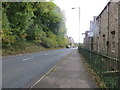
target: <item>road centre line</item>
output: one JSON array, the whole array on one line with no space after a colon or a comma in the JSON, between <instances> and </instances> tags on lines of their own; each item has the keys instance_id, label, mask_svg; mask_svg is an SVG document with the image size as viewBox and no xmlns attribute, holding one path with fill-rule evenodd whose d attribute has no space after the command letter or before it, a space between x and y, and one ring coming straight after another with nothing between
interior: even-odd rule
<instances>
[{"instance_id":1,"label":"road centre line","mask_svg":"<svg viewBox=\"0 0 120 90\"><path fill-rule=\"evenodd\" d=\"M29 58L28 58L21 60L24 61L25 61L35 58L33 57Z\"/></svg>"},{"instance_id":2,"label":"road centre line","mask_svg":"<svg viewBox=\"0 0 120 90\"><path fill-rule=\"evenodd\" d=\"M49 55L47 53L44 55Z\"/></svg>"}]
</instances>

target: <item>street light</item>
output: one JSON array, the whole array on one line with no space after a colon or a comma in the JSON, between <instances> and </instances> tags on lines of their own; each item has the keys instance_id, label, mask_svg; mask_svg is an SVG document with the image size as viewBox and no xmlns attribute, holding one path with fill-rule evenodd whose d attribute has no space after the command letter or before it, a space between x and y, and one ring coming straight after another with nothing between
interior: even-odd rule
<instances>
[{"instance_id":1,"label":"street light","mask_svg":"<svg viewBox=\"0 0 120 90\"><path fill-rule=\"evenodd\" d=\"M80 7L75 7L71 9L75 9L78 8L79 12L79 40L78 38L80 44Z\"/></svg>"}]
</instances>

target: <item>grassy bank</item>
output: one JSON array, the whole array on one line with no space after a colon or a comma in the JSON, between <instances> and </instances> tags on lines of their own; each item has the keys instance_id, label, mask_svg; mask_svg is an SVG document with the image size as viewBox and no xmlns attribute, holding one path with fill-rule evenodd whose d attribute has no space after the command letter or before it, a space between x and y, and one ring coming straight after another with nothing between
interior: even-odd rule
<instances>
[{"instance_id":1,"label":"grassy bank","mask_svg":"<svg viewBox=\"0 0 120 90\"><path fill-rule=\"evenodd\" d=\"M60 49L60 47L54 48L46 48L40 45L37 45L32 42L21 42L19 43L18 43L12 47L7 48L3 48L2 51L2 56L16 55L19 54L29 53L36 52L49 50Z\"/></svg>"}]
</instances>

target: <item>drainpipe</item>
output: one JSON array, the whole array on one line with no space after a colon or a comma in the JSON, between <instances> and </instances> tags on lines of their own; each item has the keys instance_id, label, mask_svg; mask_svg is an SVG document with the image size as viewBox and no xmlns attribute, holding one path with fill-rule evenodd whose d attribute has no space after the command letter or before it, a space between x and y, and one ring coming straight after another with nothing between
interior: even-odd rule
<instances>
[{"instance_id":1,"label":"drainpipe","mask_svg":"<svg viewBox=\"0 0 120 90\"><path fill-rule=\"evenodd\" d=\"M107 56L109 53L109 2L107 6L108 19L108 23L107 30L108 28L107 32L108 36L107 34L107 43L106 41L107 49Z\"/></svg>"}]
</instances>

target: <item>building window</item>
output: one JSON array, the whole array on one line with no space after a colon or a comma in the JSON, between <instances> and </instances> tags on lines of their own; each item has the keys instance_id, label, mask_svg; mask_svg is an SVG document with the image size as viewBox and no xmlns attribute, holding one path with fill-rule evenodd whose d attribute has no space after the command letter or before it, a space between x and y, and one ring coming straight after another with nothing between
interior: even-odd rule
<instances>
[{"instance_id":1,"label":"building window","mask_svg":"<svg viewBox=\"0 0 120 90\"><path fill-rule=\"evenodd\" d=\"M105 34L103 34L103 41L105 45Z\"/></svg>"},{"instance_id":2,"label":"building window","mask_svg":"<svg viewBox=\"0 0 120 90\"><path fill-rule=\"evenodd\" d=\"M106 42L107 47L109 47L109 41Z\"/></svg>"},{"instance_id":3,"label":"building window","mask_svg":"<svg viewBox=\"0 0 120 90\"><path fill-rule=\"evenodd\" d=\"M111 42L112 40L111 45L111 49L114 54L115 52L115 31L112 31L111 34L111 40L112 38Z\"/></svg>"},{"instance_id":4,"label":"building window","mask_svg":"<svg viewBox=\"0 0 120 90\"><path fill-rule=\"evenodd\" d=\"M111 33L113 39L115 36L115 31L113 31Z\"/></svg>"},{"instance_id":5,"label":"building window","mask_svg":"<svg viewBox=\"0 0 120 90\"><path fill-rule=\"evenodd\" d=\"M105 34L103 34L103 51L107 50L106 49L105 46L106 48L105 39Z\"/></svg>"}]
</instances>

